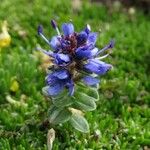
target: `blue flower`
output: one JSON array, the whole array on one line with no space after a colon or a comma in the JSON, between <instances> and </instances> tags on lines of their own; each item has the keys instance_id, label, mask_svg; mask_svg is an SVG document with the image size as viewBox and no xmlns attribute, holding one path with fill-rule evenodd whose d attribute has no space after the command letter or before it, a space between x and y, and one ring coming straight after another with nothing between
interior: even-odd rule
<instances>
[{"instance_id":1,"label":"blue flower","mask_svg":"<svg viewBox=\"0 0 150 150\"><path fill-rule=\"evenodd\" d=\"M80 59L88 59L93 57L97 54L98 50L98 48L94 47L92 46L94 45L85 45L85 46L77 48L75 52L77 58Z\"/></svg>"},{"instance_id":2,"label":"blue flower","mask_svg":"<svg viewBox=\"0 0 150 150\"><path fill-rule=\"evenodd\" d=\"M55 96L57 95L65 89L63 88L67 88L69 92L69 95L73 95L74 91L74 87L76 83L81 81L87 85L92 86L96 86L99 82L97 75L103 75L109 70L112 68L112 65L106 63L102 61L101 60L105 58L110 54L108 50L109 49L113 48L114 44L114 41L111 41L110 43L100 50L96 47L97 33L95 32L91 32L91 29L89 25L86 26L85 29L80 32L75 32L73 23L64 23L61 28L63 33L64 34L61 34L58 27L56 22L53 19L51 22L52 27L56 30L57 34L57 35L53 36L51 40L49 41L45 36L43 32L43 29L41 25L38 28L38 34L44 39L46 43L51 46L53 50L51 51L46 51L42 49L39 49L50 57L53 63L53 70L48 74L46 78L46 82L48 86L48 91L47 91L50 96ZM93 78L93 74L95 74L94 76Z\"/></svg>"},{"instance_id":3,"label":"blue flower","mask_svg":"<svg viewBox=\"0 0 150 150\"><path fill-rule=\"evenodd\" d=\"M50 46L56 51L59 51L61 48L61 44L59 40L59 37L58 36L54 36L54 38L53 36L50 42Z\"/></svg>"},{"instance_id":4,"label":"blue flower","mask_svg":"<svg viewBox=\"0 0 150 150\"><path fill-rule=\"evenodd\" d=\"M74 90L74 85L71 79L71 77L68 71L63 69L59 70L57 70L49 74L48 75L46 78L47 85L49 86L48 91L47 91L50 96L55 96L61 92L62 92L62 91L65 87L69 89L69 95L72 95Z\"/></svg>"},{"instance_id":5,"label":"blue flower","mask_svg":"<svg viewBox=\"0 0 150 150\"><path fill-rule=\"evenodd\" d=\"M71 61L70 57L68 56L70 55L58 53L57 54L56 53L54 57L54 61L57 65L61 66L65 66L68 65Z\"/></svg>"},{"instance_id":6,"label":"blue flower","mask_svg":"<svg viewBox=\"0 0 150 150\"><path fill-rule=\"evenodd\" d=\"M97 33L91 32L93 33L89 33L88 35L87 42L89 44L95 45L97 38Z\"/></svg>"},{"instance_id":7,"label":"blue flower","mask_svg":"<svg viewBox=\"0 0 150 150\"><path fill-rule=\"evenodd\" d=\"M84 65L85 72L86 71L92 73L98 74L99 75L103 75L109 70L112 68L112 65L105 63L96 59L92 59L90 60L89 60L87 64Z\"/></svg>"},{"instance_id":8,"label":"blue flower","mask_svg":"<svg viewBox=\"0 0 150 150\"><path fill-rule=\"evenodd\" d=\"M62 26L62 30L65 36L68 36L74 33L74 27L72 23L64 23Z\"/></svg>"}]
</instances>

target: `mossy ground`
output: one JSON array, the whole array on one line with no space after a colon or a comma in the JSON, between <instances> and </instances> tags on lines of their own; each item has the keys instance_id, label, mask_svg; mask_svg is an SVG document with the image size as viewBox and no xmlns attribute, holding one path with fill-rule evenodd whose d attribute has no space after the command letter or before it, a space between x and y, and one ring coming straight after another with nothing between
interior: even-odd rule
<instances>
[{"instance_id":1,"label":"mossy ground","mask_svg":"<svg viewBox=\"0 0 150 150\"><path fill-rule=\"evenodd\" d=\"M109 9L99 4L91 4L86 2L82 5L81 10L74 11L69 0L36 0L32 1L26 0L1 0L0 9L0 21L7 20L12 41L9 47L1 49L0 56L0 150L8 150L12 149L23 150L41 150L46 149L46 140L47 128L41 129L40 125L46 117L48 108L50 104L44 97L41 92L42 87L46 84L44 82L45 72L39 69L40 62L41 60L34 55L35 47L39 44L45 48L49 48L37 35L37 26L41 23L43 24L45 33L50 37L55 34L50 24L49 20L53 18L60 24L71 19L75 25L76 30L82 30L86 23L89 23L94 31L101 31L97 43L98 47L102 47L109 42L112 37L116 42L115 47L110 57L105 60L113 64L114 69L101 78L100 93L100 99L97 103L97 110L86 114L86 117L90 125L90 134L79 133L67 124L57 127L56 132L56 139L54 143L54 149L66 149L70 150L77 149L90 149L97 150L101 149L116 150L132 150L145 149L150 147L150 110L149 106L150 98L150 40L150 21L149 16L145 16L139 9L133 14L128 12L122 7L118 10L114 9L113 6ZM18 81L19 85L17 92L11 92L10 88L13 80ZM19 103L22 99L23 103L15 104L5 99L8 95ZM94 134L98 129L100 133L98 137Z\"/></svg>"}]
</instances>

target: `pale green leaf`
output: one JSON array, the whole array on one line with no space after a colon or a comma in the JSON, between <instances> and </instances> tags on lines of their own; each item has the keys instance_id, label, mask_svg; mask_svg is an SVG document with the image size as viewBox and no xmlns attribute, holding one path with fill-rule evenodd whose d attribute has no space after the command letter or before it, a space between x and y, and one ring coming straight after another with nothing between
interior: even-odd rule
<instances>
[{"instance_id":1,"label":"pale green leaf","mask_svg":"<svg viewBox=\"0 0 150 150\"><path fill-rule=\"evenodd\" d=\"M54 124L58 124L63 123L67 121L71 118L72 113L66 108L59 108L53 105L54 106L51 106L50 110L49 108L48 116L50 123Z\"/></svg>"},{"instance_id":2,"label":"pale green leaf","mask_svg":"<svg viewBox=\"0 0 150 150\"><path fill-rule=\"evenodd\" d=\"M52 101L55 106L59 107L63 107L71 105L74 101L74 97L73 96L69 96L68 93L67 89L66 91L65 89L63 92L58 95L54 97L52 97Z\"/></svg>"},{"instance_id":3,"label":"pale green leaf","mask_svg":"<svg viewBox=\"0 0 150 150\"><path fill-rule=\"evenodd\" d=\"M93 100L98 101L99 100L99 96L98 89L93 87L89 87L88 91L88 95L94 98L93 99Z\"/></svg>"},{"instance_id":4,"label":"pale green leaf","mask_svg":"<svg viewBox=\"0 0 150 150\"><path fill-rule=\"evenodd\" d=\"M82 116L78 114L73 114L70 120L71 125L77 130L85 133L89 132L89 126L87 120Z\"/></svg>"},{"instance_id":5,"label":"pale green leaf","mask_svg":"<svg viewBox=\"0 0 150 150\"><path fill-rule=\"evenodd\" d=\"M96 109L96 105L95 100L94 98L89 96L84 93L79 92L75 94L75 101L73 106L78 109L86 111L92 111Z\"/></svg>"}]
</instances>

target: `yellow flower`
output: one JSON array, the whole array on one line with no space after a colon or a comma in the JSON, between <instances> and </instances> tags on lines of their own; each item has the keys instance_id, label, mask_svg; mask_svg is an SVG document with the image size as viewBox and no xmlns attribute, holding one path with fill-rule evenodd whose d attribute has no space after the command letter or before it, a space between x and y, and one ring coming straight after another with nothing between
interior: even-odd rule
<instances>
[{"instance_id":1,"label":"yellow flower","mask_svg":"<svg viewBox=\"0 0 150 150\"><path fill-rule=\"evenodd\" d=\"M19 89L19 84L15 77L11 79L12 81L10 86L10 90L13 92L17 92Z\"/></svg>"},{"instance_id":2,"label":"yellow flower","mask_svg":"<svg viewBox=\"0 0 150 150\"><path fill-rule=\"evenodd\" d=\"M4 21L2 24L1 30L3 31L0 33L0 48L9 46L11 41L11 38L8 32L7 23L7 21Z\"/></svg>"}]
</instances>

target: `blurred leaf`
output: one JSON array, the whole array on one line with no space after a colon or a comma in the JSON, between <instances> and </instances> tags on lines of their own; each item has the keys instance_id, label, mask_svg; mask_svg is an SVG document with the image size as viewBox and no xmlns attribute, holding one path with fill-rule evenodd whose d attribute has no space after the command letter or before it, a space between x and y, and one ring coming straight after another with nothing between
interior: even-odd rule
<instances>
[{"instance_id":1,"label":"blurred leaf","mask_svg":"<svg viewBox=\"0 0 150 150\"><path fill-rule=\"evenodd\" d=\"M47 91L48 90L48 86L47 86L43 88L42 91L44 95L50 97L53 103L56 107L63 107L71 105L74 101L74 97L72 97L68 95L68 91L66 90L62 90L64 91L59 94L60 95L55 96L51 96L53 97L49 96L49 95Z\"/></svg>"},{"instance_id":2,"label":"blurred leaf","mask_svg":"<svg viewBox=\"0 0 150 150\"><path fill-rule=\"evenodd\" d=\"M48 92L47 89L48 91L48 86L46 86L42 88L42 91L43 95L48 96L49 96Z\"/></svg>"},{"instance_id":3,"label":"blurred leaf","mask_svg":"<svg viewBox=\"0 0 150 150\"><path fill-rule=\"evenodd\" d=\"M98 89L93 87L94 88L90 87L89 87L88 91L88 95L94 98L93 100L98 101L99 100L99 96Z\"/></svg>"},{"instance_id":4,"label":"blurred leaf","mask_svg":"<svg viewBox=\"0 0 150 150\"><path fill-rule=\"evenodd\" d=\"M48 130L47 139L47 144L48 150L52 150L54 139L55 141L55 131L52 127L52 129Z\"/></svg>"},{"instance_id":5,"label":"blurred leaf","mask_svg":"<svg viewBox=\"0 0 150 150\"><path fill-rule=\"evenodd\" d=\"M78 114L73 114L70 120L71 125L77 130L78 130L85 133L89 132L89 126L87 120L82 116Z\"/></svg>"},{"instance_id":6,"label":"blurred leaf","mask_svg":"<svg viewBox=\"0 0 150 150\"><path fill-rule=\"evenodd\" d=\"M53 104L58 107L63 107L71 105L73 102L74 98L68 95L64 96L63 95L60 97L56 97L54 98L53 96L52 100Z\"/></svg>"},{"instance_id":7,"label":"blurred leaf","mask_svg":"<svg viewBox=\"0 0 150 150\"><path fill-rule=\"evenodd\" d=\"M71 114L78 114L83 116L84 114L82 111L74 108L69 108L71 107L67 108L73 113Z\"/></svg>"},{"instance_id":8,"label":"blurred leaf","mask_svg":"<svg viewBox=\"0 0 150 150\"><path fill-rule=\"evenodd\" d=\"M14 100L11 96L7 95L6 98L7 101L11 104L12 104L17 107L27 107L29 105L27 104L26 103L22 101L18 101Z\"/></svg>"},{"instance_id":9,"label":"blurred leaf","mask_svg":"<svg viewBox=\"0 0 150 150\"><path fill-rule=\"evenodd\" d=\"M54 124L58 124L63 123L69 120L72 114L68 109L64 108L59 108L53 105L52 105L50 109L49 110L48 115L50 123Z\"/></svg>"},{"instance_id":10,"label":"blurred leaf","mask_svg":"<svg viewBox=\"0 0 150 150\"><path fill-rule=\"evenodd\" d=\"M74 106L78 109L86 111L91 111L96 109L95 99L93 97L89 96L84 93L78 92L76 92L75 97L75 99Z\"/></svg>"},{"instance_id":11,"label":"blurred leaf","mask_svg":"<svg viewBox=\"0 0 150 150\"><path fill-rule=\"evenodd\" d=\"M52 97L52 101L55 106L59 107L63 107L71 105L74 101L74 97L73 96L69 96L68 94L68 90L64 89L63 92L61 92L58 96Z\"/></svg>"},{"instance_id":12,"label":"blurred leaf","mask_svg":"<svg viewBox=\"0 0 150 150\"><path fill-rule=\"evenodd\" d=\"M81 10L82 6L82 1L80 0L72 0L72 6L73 10L74 10L76 11Z\"/></svg>"},{"instance_id":13,"label":"blurred leaf","mask_svg":"<svg viewBox=\"0 0 150 150\"><path fill-rule=\"evenodd\" d=\"M83 91L83 93L85 93L90 96L94 98L93 99L94 101L98 101L99 100L99 96L98 89L97 87L92 87L88 86L88 87L85 85L81 83L79 85L78 83L77 90L78 91Z\"/></svg>"}]
</instances>

